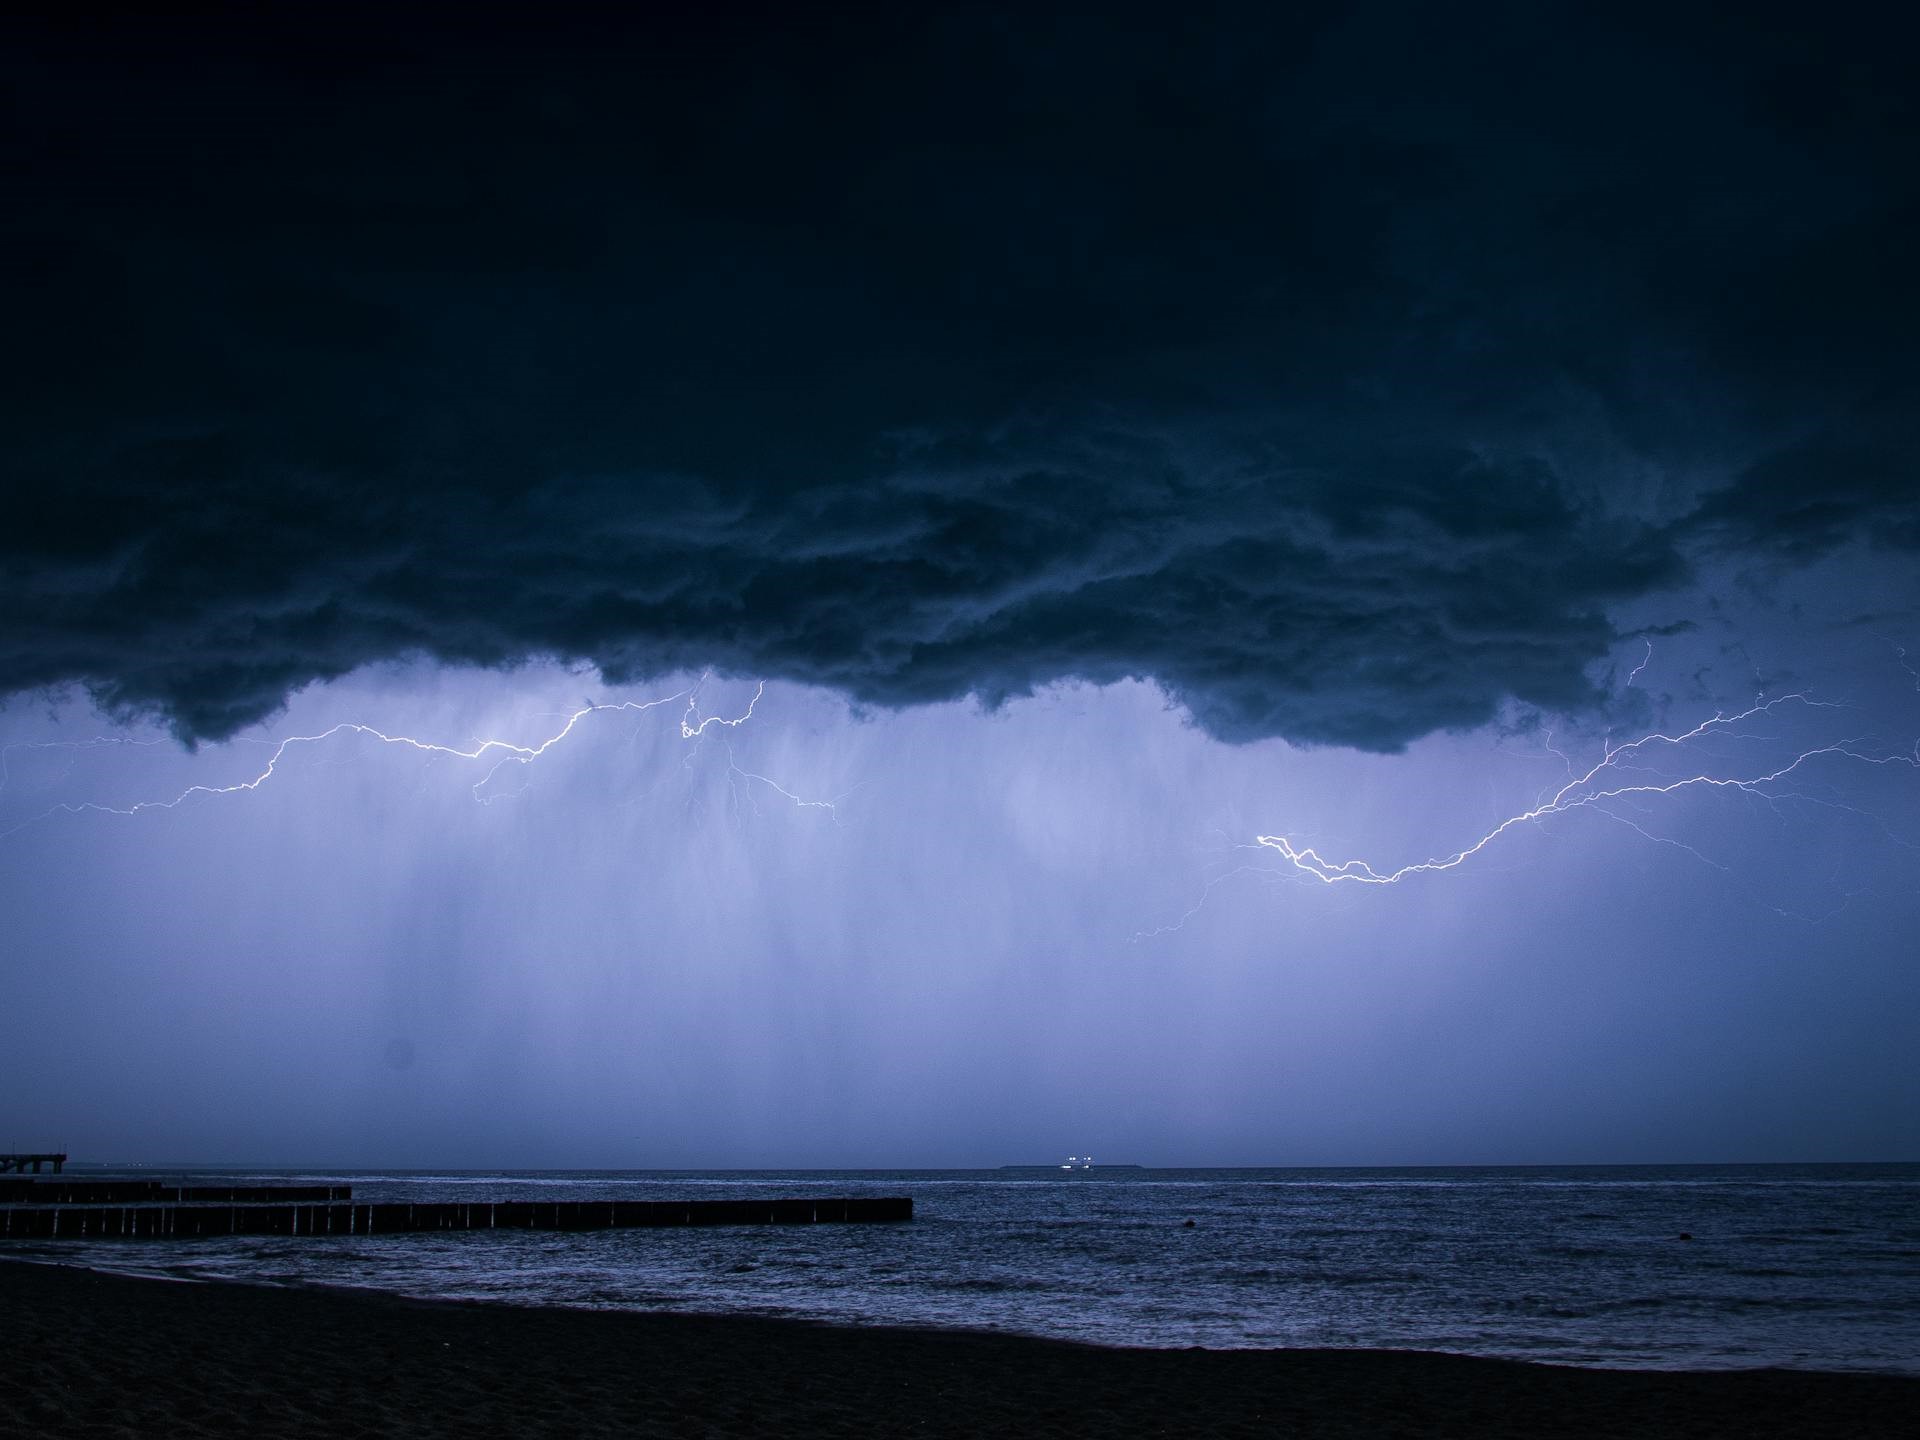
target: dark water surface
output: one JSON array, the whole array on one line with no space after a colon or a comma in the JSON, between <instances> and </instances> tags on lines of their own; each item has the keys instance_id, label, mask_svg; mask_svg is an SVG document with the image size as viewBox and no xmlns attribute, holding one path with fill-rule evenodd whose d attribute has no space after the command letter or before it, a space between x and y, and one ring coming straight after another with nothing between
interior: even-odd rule
<instances>
[{"instance_id":1,"label":"dark water surface","mask_svg":"<svg viewBox=\"0 0 1920 1440\"><path fill-rule=\"evenodd\" d=\"M762 1194L912 1194L913 1224L562 1232L505 1232L8 1245L5 1253L180 1275L370 1287L415 1295L995 1329L1120 1345L1235 1347L1318 1346L1402 1347L1612 1367L1712 1368L1768 1365L1920 1373L1920 1165L1353 1170L877 1171L419 1174L300 1171L138 1172L143 1177L353 1184L357 1200L721 1198Z\"/></svg>"}]
</instances>

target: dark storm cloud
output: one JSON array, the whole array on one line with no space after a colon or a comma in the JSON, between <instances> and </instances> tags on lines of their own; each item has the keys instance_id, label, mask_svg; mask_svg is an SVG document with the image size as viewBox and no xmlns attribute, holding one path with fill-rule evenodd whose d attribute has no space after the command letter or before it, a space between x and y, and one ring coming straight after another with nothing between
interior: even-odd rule
<instances>
[{"instance_id":1,"label":"dark storm cloud","mask_svg":"<svg viewBox=\"0 0 1920 1440\"><path fill-rule=\"evenodd\" d=\"M1786 560L1815 558L1860 537L1893 550L1920 551L1920 478L1912 464L1920 444L1828 433L1783 447L1749 468L1739 482L1709 496L1687 519L1687 527L1725 548L1746 552L1771 552Z\"/></svg>"},{"instance_id":2,"label":"dark storm cloud","mask_svg":"<svg viewBox=\"0 0 1920 1440\"><path fill-rule=\"evenodd\" d=\"M493 666L540 654L595 661L613 680L698 665L822 684L877 705L1015 694L1059 677L1157 679L1214 735L1383 747L1488 718L1505 699L1572 708L1595 699L1587 668L1614 641L1608 606L1681 581L1702 552L1808 558L1864 537L1913 548L1913 117L1894 36L1829 18L1812 31L1752 17L1738 30L1521 6L1464 25L1453 10L1036 19L1025 13L750 20L406 20L306 8L192 24L135 18L14 36L6 59L10 372L1 401L9 506L0 537L0 688L82 681L111 706L164 712L186 737L219 737L268 714L300 683L409 653Z\"/></svg>"}]
</instances>

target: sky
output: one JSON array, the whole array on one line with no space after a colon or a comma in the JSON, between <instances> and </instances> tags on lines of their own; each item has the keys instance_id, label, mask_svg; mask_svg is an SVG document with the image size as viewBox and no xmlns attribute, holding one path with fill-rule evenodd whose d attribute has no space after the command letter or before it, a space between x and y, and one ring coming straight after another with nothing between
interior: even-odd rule
<instances>
[{"instance_id":1,"label":"sky","mask_svg":"<svg viewBox=\"0 0 1920 1440\"><path fill-rule=\"evenodd\" d=\"M1705 19L1673 6L1201 6L798 13L206 6L189 16L78 10L12 28L0 54L8 332L0 397L0 1016L0 1143L106 1161L492 1167L963 1166L1095 1158L1176 1166L1920 1159L1920 541L1916 113L1897 18L1844 5Z\"/></svg>"}]
</instances>

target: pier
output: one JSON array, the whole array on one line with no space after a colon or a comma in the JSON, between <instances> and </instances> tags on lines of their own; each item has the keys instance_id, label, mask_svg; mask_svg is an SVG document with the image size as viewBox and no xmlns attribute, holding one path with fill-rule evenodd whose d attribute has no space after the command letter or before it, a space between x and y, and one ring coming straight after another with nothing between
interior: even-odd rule
<instances>
[{"instance_id":1,"label":"pier","mask_svg":"<svg viewBox=\"0 0 1920 1440\"><path fill-rule=\"evenodd\" d=\"M97 1185L44 1185L11 1204L0 1204L0 1240L194 1238L227 1235L368 1235L432 1231L509 1230L585 1231L598 1229L841 1223L899 1223L913 1219L911 1197L855 1197L672 1201L535 1201L415 1203L353 1202L349 1187L172 1187L156 1185L140 1195L103 1193L139 1188L147 1182L107 1182ZM17 1185L0 1190L0 1199L15 1199Z\"/></svg>"},{"instance_id":2,"label":"pier","mask_svg":"<svg viewBox=\"0 0 1920 1440\"><path fill-rule=\"evenodd\" d=\"M39 1153L0 1153L0 1174L12 1174L41 1173L43 1164L50 1165L53 1174L61 1173L68 1157L66 1152L43 1152Z\"/></svg>"}]
</instances>

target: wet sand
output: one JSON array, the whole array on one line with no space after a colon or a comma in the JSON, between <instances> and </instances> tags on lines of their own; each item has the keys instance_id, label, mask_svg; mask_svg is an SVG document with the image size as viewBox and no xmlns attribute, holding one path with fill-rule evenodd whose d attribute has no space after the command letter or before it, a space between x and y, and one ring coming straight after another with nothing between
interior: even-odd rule
<instances>
[{"instance_id":1,"label":"wet sand","mask_svg":"<svg viewBox=\"0 0 1920 1440\"><path fill-rule=\"evenodd\" d=\"M1197 1435L1545 1437L1873 1437L1911 1434L1920 1419L1920 1378L1790 1372L1688 1373L1594 1371L1394 1351L1158 1351L1110 1349L1007 1336L824 1326L795 1322L423 1302L363 1293L166 1282L37 1265L0 1264L6 1331L0 1354L0 1435L127 1436L592 1436Z\"/></svg>"}]
</instances>

